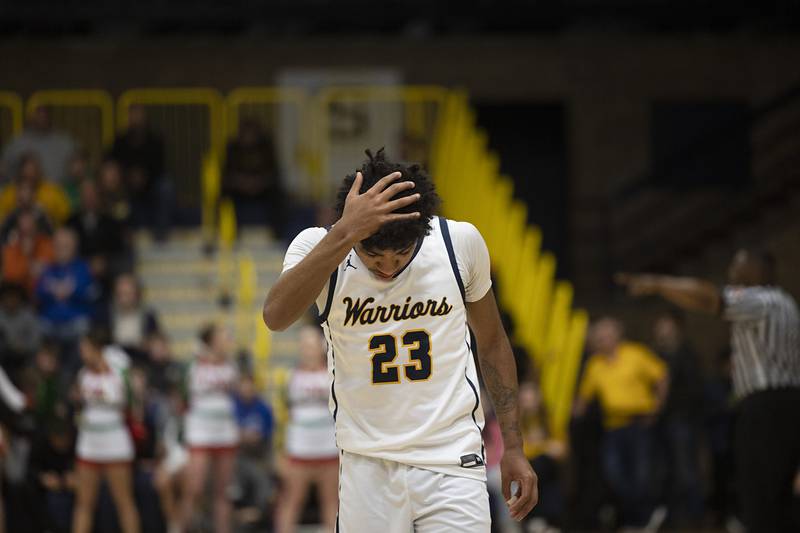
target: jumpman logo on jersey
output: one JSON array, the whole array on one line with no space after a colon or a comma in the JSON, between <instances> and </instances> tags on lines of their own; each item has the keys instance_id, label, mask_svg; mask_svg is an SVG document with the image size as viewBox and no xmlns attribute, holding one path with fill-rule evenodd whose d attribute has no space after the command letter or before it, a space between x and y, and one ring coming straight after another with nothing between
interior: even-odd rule
<instances>
[{"instance_id":1,"label":"jumpman logo on jersey","mask_svg":"<svg viewBox=\"0 0 800 533\"><path fill-rule=\"evenodd\" d=\"M352 269L357 269L357 267L352 264L351 261L351 255L349 255L347 259L345 270L349 267L354 268Z\"/></svg>"}]
</instances>

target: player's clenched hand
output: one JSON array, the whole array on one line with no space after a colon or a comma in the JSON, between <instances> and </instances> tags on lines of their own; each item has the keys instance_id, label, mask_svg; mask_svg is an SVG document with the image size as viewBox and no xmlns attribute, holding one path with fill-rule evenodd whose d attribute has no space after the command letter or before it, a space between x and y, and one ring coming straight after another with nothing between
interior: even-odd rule
<instances>
[{"instance_id":1,"label":"player's clenched hand","mask_svg":"<svg viewBox=\"0 0 800 533\"><path fill-rule=\"evenodd\" d=\"M394 196L415 186L411 181L391 183L401 177L401 172L396 172L383 177L368 190L362 194L359 193L363 180L362 172L357 172L350 190L346 198L342 216L337 226L341 225L348 232L348 236L356 243L369 237L378 231L383 224L394 221L414 219L420 216L420 212L404 213L394 213L393 211L410 205L419 200L420 194L415 194L392 200Z\"/></svg>"},{"instance_id":2,"label":"player's clenched hand","mask_svg":"<svg viewBox=\"0 0 800 533\"><path fill-rule=\"evenodd\" d=\"M531 511L538 501L538 478L521 449L506 450L500 463L502 490L511 515L515 520L520 521ZM516 492L512 495L511 482L516 482Z\"/></svg>"}]
</instances>

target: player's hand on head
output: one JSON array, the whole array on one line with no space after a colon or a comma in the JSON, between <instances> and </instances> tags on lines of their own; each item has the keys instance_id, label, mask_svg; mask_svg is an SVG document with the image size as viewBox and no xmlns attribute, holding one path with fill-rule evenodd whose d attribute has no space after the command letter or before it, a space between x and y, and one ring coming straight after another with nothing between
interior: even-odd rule
<instances>
[{"instance_id":1,"label":"player's hand on head","mask_svg":"<svg viewBox=\"0 0 800 533\"><path fill-rule=\"evenodd\" d=\"M401 176L401 172L395 172L383 177L364 193L359 192L363 182L363 175L358 171L346 199L343 213L339 223L347 229L355 243L367 238L377 232L383 224L395 221L416 219L420 216L420 212L402 213L395 213L396 210L410 205L419 200L421 194L413 194L392 200L397 194L413 188L415 184L411 181L396 182Z\"/></svg>"},{"instance_id":2,"label":"player's hand on head","mask_svg":"<svg viewBox=\"0 0 800 533\"><path fill-rule=\"evenodd\" d=\"M520 449L506 450L501 461L501 479L503 495L509 508L510 514L514 520L520 521L529 514L538 501L538 479L529 462ZM514 490L512 494L512 483Z\"/></svg>"}]
</instances>

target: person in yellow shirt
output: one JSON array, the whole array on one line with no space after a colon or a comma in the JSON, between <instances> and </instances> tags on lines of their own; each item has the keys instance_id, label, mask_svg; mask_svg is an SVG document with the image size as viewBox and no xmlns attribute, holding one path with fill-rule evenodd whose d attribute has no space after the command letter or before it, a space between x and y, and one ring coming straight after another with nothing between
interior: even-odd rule
<instances>
[{"instance_id":1,"label":"person in yellow shirt","mask_svg":"<svg viewBox=\"0 0 800 533\"><path fill-rule=\"evenodd\" d=\"M40 162L36 155L29 153L21 157L16 179L0 191L0 221L13 212L17 205L17 191L23 184L30 185L34 191L35 203L40 206L55 225L59 226L65 222L70 213L70 202L63 190L56 184L44 179Z\"/></svg>"},{"instance_id":2,"label":"person in yellow shirt","mask_svg":"<svg viewBox=\"0 0 800 533\"><path fill-rule=\"evenodd\" d=\"M653 479L653 423L665 400L668 390L669 372L662 360L644 345L624 340L622 323L612 318L602 318L593 325L590 337L595 351L586 364L580 384L575 405L575 416L581 416L593 400L597 400L601 408L605 433L602 454L602 465L606 480L619 504L621 526L641 528L654 520L663 520L664 516L656 516L651 499Z\"/></svg>"}]
</instances>

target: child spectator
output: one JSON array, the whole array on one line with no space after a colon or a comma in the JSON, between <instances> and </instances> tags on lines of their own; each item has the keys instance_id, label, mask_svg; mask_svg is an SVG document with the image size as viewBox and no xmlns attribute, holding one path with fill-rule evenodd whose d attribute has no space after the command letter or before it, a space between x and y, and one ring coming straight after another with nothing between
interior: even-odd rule
<instances>
[{"instance_id":1,"label":"child spectator","mask_svg":"<svg viewBox=\"0 0 800 533\"><path fill-rule=\"evenodd\" d=\"M240 443L235 483L238 489L237 508L238 521L244 525L265 525L265 514L264 510L272 492L273 485L268 462L271 449L273 426L272 410L266 402L258 396L252 376L244 374L240 379L236 398L236 414L240 432Z\"/></svg>"},{"instance_id":2,"label":"child spectator","mask_svg":"<svg viewBox=\"0 0 800 533\"><path fill-rule=\"evenodd\" d=\"M44 520L46 529L55 533L70 533L72 510L74 503L75 475L74 470L74 429L65 418L55 418L45 426L40 437L35 441L31 455L32 473L44 498L43 506L46 516Z\"/></svg>"}]
</instances>

